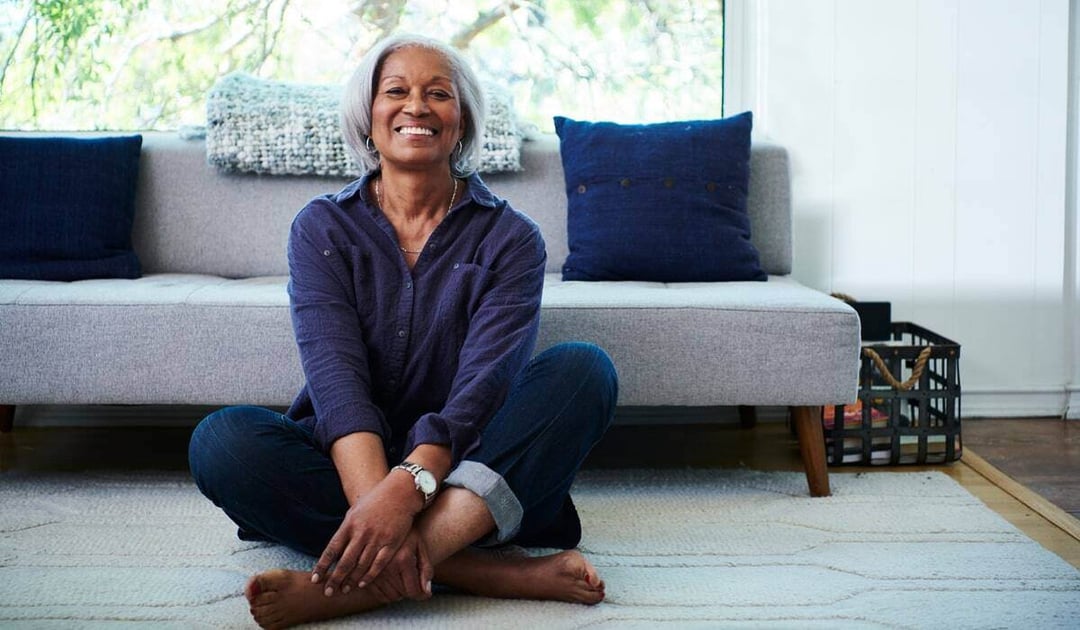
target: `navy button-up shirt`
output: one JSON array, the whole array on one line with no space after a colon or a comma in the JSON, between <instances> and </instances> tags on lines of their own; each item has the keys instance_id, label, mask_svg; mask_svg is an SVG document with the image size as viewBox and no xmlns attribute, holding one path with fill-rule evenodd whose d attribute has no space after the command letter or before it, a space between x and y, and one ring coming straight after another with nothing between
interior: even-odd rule
<instances>
[{"instance_id":1,"label":"navy button-up shirt","mask_svg":"<svg viewBox=\"0 0 1080 630\"><path fill-rule=\"evenodd\" d=\"M314 198L294 219L288 243L289 291L292 320L306 382L286 415L314 429L315 442L326 452L339 437L363 431L380 435L390 462L399 461L421 443L449 445L455 466L479 444L480 432L502 404L512 382L531 357L537 337L546 254L541 232L532 220L492 194L476 174L468 179L466 193L432 234L411 271L402 257L394 229L367 193L371 173L334 194Z\"/></svg>"}]
</instances>

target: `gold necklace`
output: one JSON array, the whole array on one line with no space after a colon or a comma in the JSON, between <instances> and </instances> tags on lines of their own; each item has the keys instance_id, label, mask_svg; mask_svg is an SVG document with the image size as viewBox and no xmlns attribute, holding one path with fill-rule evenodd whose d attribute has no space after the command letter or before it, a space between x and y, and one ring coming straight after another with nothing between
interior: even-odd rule
<instances>
[{"instance_id":1,"label":"gold necklace","mask_svg":"<svg viewBox=\"0 0 1080 630\"><path fill-rule=\"evenodd\" d=\"M379 209L385 211L384 209L379 182L381 177L375 179L374 186L377 202ZM458 179L452 176L453 187L448 206L447 214L452 207L458 188ZM409 250L399 245L399 250L403 253L409 255L419 255L423 250ZM426 235L430 236L431 232Z\"/></svg>"}]
</instances>

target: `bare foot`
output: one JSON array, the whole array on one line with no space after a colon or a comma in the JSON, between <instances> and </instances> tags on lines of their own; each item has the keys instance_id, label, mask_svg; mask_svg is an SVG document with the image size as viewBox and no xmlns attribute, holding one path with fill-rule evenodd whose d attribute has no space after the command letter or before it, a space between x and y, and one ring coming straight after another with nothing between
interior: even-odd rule
<instances>
[{"instance_id":1,"label":"bare foot","mask_svg":"<svg viewBox=\"0 0 1080 630\"><path fill-rule=\"evenodd\" d=\"M591 563L576 549L540 557L517 557L466 548L436 568L436 580L481 596L504 598L550 600L595 605L604 599L604 583Z\"/></svg>"},{"instance_id":2,"label":"bare foot","mask_svg":"<svg viewBox=\"0 0 1080 630\"><path fill-rule=\"evenodd\" d=\"M324 585L311 583L311 572L275 569L254 575L245 586L245 596L248 600L251 614L260 627L271 629L284 628L303 623L339 617L374 609L382 605L367 589L355 590L347 594L339 594L329 597L323 594Z\"/></svg>"}]
</instances>

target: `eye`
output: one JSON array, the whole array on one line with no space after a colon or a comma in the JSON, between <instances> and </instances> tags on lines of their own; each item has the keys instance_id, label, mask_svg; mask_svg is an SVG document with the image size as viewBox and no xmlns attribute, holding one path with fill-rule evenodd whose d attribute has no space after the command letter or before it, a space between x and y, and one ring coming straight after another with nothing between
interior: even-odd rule
<instances>
[{"instance_id":1,"label":"eye","mask_svg":"<svg viewBox=\"0 0 1080 630\"><path fill-rule=\"evenodd\" d=\"M431 97L441 100L446 100L452 98L452 95L448 91L440 89L430 91Z\"/></svg>"},{"instance_id":2,"label":"eye","mask_svg":"<svg viewBox=\"0 0 1080 630\"><path fill-rule=\"evenodd\" d=\"M403 95L407 93L405 89L401 87L391 87L385 90L385 94L392 96L398 96Z\"/></svg>"}]
</instances>

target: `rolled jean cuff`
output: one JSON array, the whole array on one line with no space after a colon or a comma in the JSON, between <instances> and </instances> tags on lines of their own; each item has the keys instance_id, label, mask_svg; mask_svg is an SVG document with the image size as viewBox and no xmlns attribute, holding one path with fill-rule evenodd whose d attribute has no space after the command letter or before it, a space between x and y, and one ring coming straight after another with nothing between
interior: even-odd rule
<instances>
[{"instance_id":1,"label":"rolled jean cuff","mask_svg":"<svg viewBox=\"0 0 1080 630\"><path fill-rule=\"evenodd\" d=\"M448 476L444 481L445 485L468 489L484 501L496 524L496 530L493 536L480 541L480 545L497 544L510 540L519 530L523 514L523 508L503 477L482 463L464 460Z\"/></svg>"}]
</instances>

